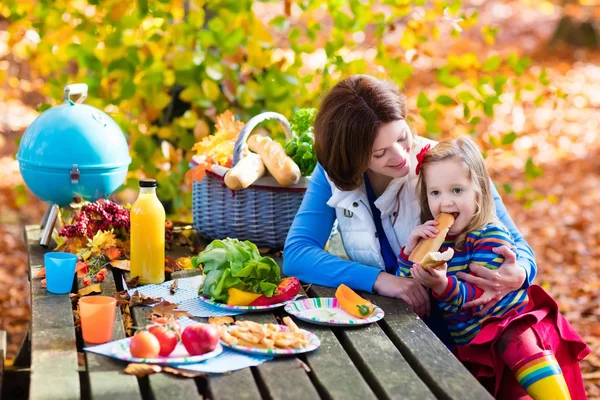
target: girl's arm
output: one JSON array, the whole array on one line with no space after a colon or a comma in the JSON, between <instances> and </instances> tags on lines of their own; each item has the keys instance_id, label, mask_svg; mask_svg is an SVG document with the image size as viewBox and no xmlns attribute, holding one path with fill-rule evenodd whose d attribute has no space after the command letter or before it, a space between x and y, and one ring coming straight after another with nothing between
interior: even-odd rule
<instances>
[{"instance_id":1,"label":"girl's arm","mask_svg":"<svg viewBox=\"0 0 600 400\"><path fill-rule=\"evenodd\" d=\"M321 166L317 165L314 171L303 201L289 231L284 248L284 257L283 270L285 275L298 277L302 281L330 287L335 287L343 283L356 290L371 292L378 275L383 270L355 262L342 259L325 251L324 247L330 235L332 227L336 217L335 210L326 204L333 193Z\"/></svg>"},{"instance_id":2,"label":"girl's arm","mask_svg":"<svg viewBox=\"0 0 600 400\"><path fill-rule=\"evenodd\" d=\"M491 190L496 209L496 214L499 219L506 227L509 231L516 245L517 262L526 272L525 282L523 283L523 287L527 287L532 284L537 272L537 267L534 253L508 213L496 188L492 182L491 186Z\"/></svg>"},{"instance_id":3,"label":"girl's arm","mask_svg":"<svg viewBox=\"0 0 600 400\"><path fill-rule=\"evenodd\" d=\"M483 230L469 234L467 237L463 254L470 254L471 258L470 263L474 263L491 270L499 269L504 261L503 257L498 255L492 251L495 248L505 246L514 250L514 243L509 232L504 227L497 225L490 225ZM448 283L446 288L443 292L438 294L433 292L434 297L449 304L449 309L444 308L446 311L457 312L468 302L478 298L484 293L481 289L471 283L458 280L456 276L448 276Z\"/></svg>"}]
</instances>

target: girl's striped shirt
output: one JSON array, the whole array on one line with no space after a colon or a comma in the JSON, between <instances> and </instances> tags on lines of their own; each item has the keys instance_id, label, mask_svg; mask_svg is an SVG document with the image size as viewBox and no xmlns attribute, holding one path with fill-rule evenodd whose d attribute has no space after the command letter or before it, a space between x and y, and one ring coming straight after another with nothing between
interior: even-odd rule
<instances>
[{"instance_id":1,"label":"girl's striped shirt","mask_svg":"<svg viewBox=\"0 0 600 400\"><path fill-rule=\"evenodd\" d=\"M463 304L479 297L483 294L483 290L470 283L458 280L456 276L458 272L468 273L474 275L468 268L472 262L493 270L498 269L504 260L502 256L496 254L491 250L496 247L506 246L515 252L515 244L508 230L501 223L492 223L480 230L474 231L468 234L462 250L456 250L454 241L455 237L447 236L446 240L439 251L444 251L451 246L456 253L448 265L447 275L448 283L446 290L439 294L432 292L437 304L447 322L451 336L457 345L466 345L479 333L482 322L491 316L499 317L514 309L521 311L528 302L527 289L521 289L509 293L503 298L484 316L477 316L473 314L484 307L462 309ZM399 276L411 277L410 270L413 264L401 250L399 260Z\"/></svg>"}]
</instances>

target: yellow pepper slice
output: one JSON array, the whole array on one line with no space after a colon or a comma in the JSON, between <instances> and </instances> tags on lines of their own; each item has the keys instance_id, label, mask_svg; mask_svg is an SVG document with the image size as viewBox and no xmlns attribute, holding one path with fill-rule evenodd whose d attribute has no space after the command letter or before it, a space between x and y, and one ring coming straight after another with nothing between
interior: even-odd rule
<instances>
[{"instance_id":1,"label":"yellow pepper slice","mask_svg":"<svg viewBox=\"0 0 600 400\"><path fill-rule=\"evenodd\" d=\"M351 289L342 283L337 289L335 295L341 308L348 313L359 318L367 318L374 312L374 306L369 301L361 297Z\"/></svg>"},{"instance_id":2,"label":"yellow pepper slice","mask_svg":"<svg viewBox=\"0 0 600 400\"><path fill-rule=\"evenodd\" d=\"M227 304L235 306L245 306L249 305L263 294L258 294L244 291L234 288L228 288L228 297Z\"/></svg>"}]
</instances>

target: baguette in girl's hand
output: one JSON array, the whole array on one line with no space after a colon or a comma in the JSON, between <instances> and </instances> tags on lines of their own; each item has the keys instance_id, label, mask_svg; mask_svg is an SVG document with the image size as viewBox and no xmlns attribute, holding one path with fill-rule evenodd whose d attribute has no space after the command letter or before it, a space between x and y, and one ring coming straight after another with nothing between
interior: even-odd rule
<instances>
[{"instance_id":1,"label":"baguette in girl's hand","mask_svg":"<svg viewBox=\"0 0 600 400\"><path fill-rule=\"evenodd\" d=\"M454 215L447 213L440 213L435 219L438 223L437 227L439 232L435 237L421 240L409 256L410 261L420 264L424 269L433 268L437 268L441 266L446 262L452 259L454 252L451 248L440 254L439 250L445 240L450 228L454 222Z\"/></svg>"},{"instance_id":2,"label":"baguette in girl's hand","mask_svg":"<svg viewBox=\"0 0 600 400\"><path fill-rule=\"evenodd\" d=\"M290 186L297 183L301 175L299 167L291 158L287 156L282 146L277 142L266 136L252 135L248 140L248 147L253 151L259 154L267 169L280 185L285 186Z\"/></svg>"}]
</instances>

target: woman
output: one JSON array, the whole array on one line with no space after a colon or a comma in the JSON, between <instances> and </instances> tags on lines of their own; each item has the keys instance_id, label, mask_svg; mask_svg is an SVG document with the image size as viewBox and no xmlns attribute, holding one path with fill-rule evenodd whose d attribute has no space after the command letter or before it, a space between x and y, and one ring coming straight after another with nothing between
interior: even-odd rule
<instances>
[{"instance_id":1,"label":"woman","mask_svg":"<svg viewBox=\"0 0 600 400\"><path fill-rule=\"evenodd\" d=\"M324 98L315 122L315 150L319 163L314 171L306 194L289 232L284 249L284 273L306 282L333 287L343 283L353 288L404 300L419 315L428 316L430 312L430 301L425 289L412 279L397 276L397 257L412 230L420 223L420 209L415 195L417 156L423 147L434 142L412 134L406 122L406 100L394 84L366 75L355 75L340 81ZM464 305L469 307L487 304L480 313L485 313L506 294L521 287L527 287L534 279L537 270L533 252L508 214L498 193L492 185L497 216L509 230L517 245L517 256L505 246L496 251L506 259L499 269L494 271L472 264L470 269L476 276L464 273L459 276L462 280L473 283L485 292L481 297ZM344 260L325 251L324 248L336 218L343 243L350 260ZM431 327L439 334L439 327ZM431 316L437 322L440 316Z\"/></svg>"}]
</instances>

